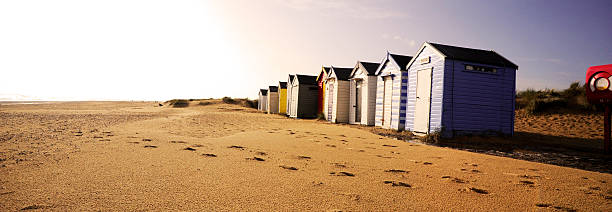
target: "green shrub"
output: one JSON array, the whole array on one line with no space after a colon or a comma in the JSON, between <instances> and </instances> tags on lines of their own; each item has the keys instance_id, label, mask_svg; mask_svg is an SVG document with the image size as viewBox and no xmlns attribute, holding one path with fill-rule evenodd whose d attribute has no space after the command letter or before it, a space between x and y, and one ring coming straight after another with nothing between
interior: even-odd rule
<instances>
[{"instance_id":1,"label":"green shrub","mask_svg":"<svg viewBox=\"0 0 612 212\"><path fill-rule=\"evenodd\" d=\"M433 144L439 144L441 141L441 133L440 131L436 131L431 133L424 135L426 136L419 137L419 139L421 142Z\"/></svg>"},{"instance_id":2,"label":"green shrub","mask_svg":"<svg viewBox=\"0 0 612 212\"><path fill-rule=\"evenodd\" d=\"M230 97L223 97L222 100L224 103L229 104L235 104L237 103L236 100L235 100Z\"/></svg>"}]
</instances>

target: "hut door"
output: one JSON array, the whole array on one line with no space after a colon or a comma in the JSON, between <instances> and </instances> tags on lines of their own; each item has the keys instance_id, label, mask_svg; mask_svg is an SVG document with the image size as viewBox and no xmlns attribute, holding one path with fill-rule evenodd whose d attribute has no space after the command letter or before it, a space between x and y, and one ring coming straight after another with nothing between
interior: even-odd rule
<instances>
[{"instance_id":1,"label":"hut door","mask_svg":"<svg viewBox=\"0 0 612 212\"><path fill-rule=\"evenodd\" d=\"M428 133L429 129L430 109L431 85L432 69L428 68L429 69L419 70L417 74L416 107L414 118L414 131L424 133Z\"/></svg>"},{"instance_id":2,"label":"hut door","mask_svg":"<svg viewBox=\"0 0 612 212\"><path fill-rule=\"evenodd\" d=\"M334 83L329 83L328 86L328 102L327 100L328 108L328 120L331 121L332 121L333 115L334 94Z\"/></svg>"},{"instance_id":3,"label":"hut door","mask_svg":"<svg viewBox=\"0 0 612 212\"><path fill-rule=\"evenodd\" d=\"M356 82L355 101L355 121L356 123L360 123L361 121L361 110L362 92L362 80L358 80L354 82Z\"/></svg>"},{"instance_id":4,"label":"hut door","mask_svg":"<svg viewBox=\"0 0 612 212\"><path fill-rule=\"evenodd\" d=\"M392 81L391 77L384 77L384 87L383 108L383 115L382 126L386 128L390 128L391 126L391 110L392 90Z\"/></svg>"}]
</instances>

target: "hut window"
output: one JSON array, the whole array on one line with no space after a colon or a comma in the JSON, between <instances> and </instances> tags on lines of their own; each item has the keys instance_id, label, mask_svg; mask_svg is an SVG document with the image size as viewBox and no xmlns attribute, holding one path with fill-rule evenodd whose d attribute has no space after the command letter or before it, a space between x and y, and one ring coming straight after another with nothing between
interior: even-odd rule
<instances>
[{"instance_id":1,"label":"hut window","mask_svg":"<svg viewBox=\"0 0 612 212\"><path fill-rule=\"evenodd\" d=\"M482 72L487 73L497 73L497 69L495 68L487 67L483 66L469 65L465 65L465 70L470 71Z\"/></svg>"}]
</instances>

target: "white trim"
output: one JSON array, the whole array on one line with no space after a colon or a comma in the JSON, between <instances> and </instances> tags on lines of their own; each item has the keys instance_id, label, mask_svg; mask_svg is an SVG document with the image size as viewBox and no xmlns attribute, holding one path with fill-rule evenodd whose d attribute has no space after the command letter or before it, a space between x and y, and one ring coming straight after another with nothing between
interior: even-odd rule
<instances>
[{"instance_id":1,"label":"white trim","mask_svg":"<svg viewBox=\"0 0 612 212\"><path fill-rule=\"evenodd\" d=\"M408 70L411 65L416 61L416 59L422 52L425 47L429 47L433 49L434 49L434 51L442 57L445 58L446 56L441 52L430 44L431 43L425 42L424 42L417 52L413 57L410 62L406 65L405 70Z\"/></svg>"}]
</instances>

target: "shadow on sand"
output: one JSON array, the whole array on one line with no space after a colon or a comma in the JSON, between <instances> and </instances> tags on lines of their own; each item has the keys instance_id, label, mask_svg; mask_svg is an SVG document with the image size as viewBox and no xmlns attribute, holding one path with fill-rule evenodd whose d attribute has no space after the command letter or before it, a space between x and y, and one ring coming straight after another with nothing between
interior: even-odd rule
<instances>
[{"instance_id":1,"label":"shadow on sand","mask_svg":"<svg viewBox=\"0 0 612 212\"><path fill-rule=\"evenodd\" d=\"M612 173L612 166L609 165L612 160L612 156L604 154L602 148L602 140L556 136L518 131L511 137L466 136L449 139L444 139L438 142L436 145L474 152L506 157L561 166L606 173Z\"/></svg>"}]
</instances>

